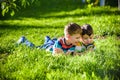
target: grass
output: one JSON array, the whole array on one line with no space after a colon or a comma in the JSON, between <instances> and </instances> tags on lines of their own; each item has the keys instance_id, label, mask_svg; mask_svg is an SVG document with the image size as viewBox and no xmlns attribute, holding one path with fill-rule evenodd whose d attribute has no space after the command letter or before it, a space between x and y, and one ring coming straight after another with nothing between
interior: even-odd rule
<instances>
[{"instance_id":1,"label":"grass","mask_svg":"<svg viewBox=\"0 0 120 80\"><path fill-rule=\"evenodd\" d=\"M45 2L41 0L41 2L38 1L31 6L16 13L16 15L12 17L8 17L0 20L0 79L2 80L6 79L11 80L17 79L18 80L40 79L41 80L62 80L60 79L69 80L119 80L120 78L119 76L120 72L120 53L119 55L120 49L120 27L119 29L120 21L120 13L117 9L117 8L108 7L82 8L78 5L79 1L80 0L76 0L75 4L71 4L73 3L66 0L65 1L67 2L62 3L62 0L59 2L53 0L50 2L48 1L45 6ZM88 23L92 25L94 30L96 46L96 50L93 52L89 52L88 54L81 56L64 56L54 57L48 52L43 51L45 50L32 49L22 45L18 46L15 44L18 39L23 35L27 37L28 40L32 42L36 45L40 45L44 42L44 38L47 34L48 35L53 38L54 37L58 37L63 36L63 29L65 25L69 23L70 22L75 22L81 25ZM38 3L42 4L38 6Z\"/></svg>"}]
</instances>

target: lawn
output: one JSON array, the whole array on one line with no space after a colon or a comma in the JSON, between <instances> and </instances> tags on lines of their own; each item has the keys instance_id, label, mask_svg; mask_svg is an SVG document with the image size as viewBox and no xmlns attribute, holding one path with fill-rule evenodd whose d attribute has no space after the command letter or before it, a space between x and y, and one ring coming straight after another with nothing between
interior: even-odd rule
<instances>
[{"instance_id":1,"label":"lawn","mask_svg":"<svg viewBox=\"0 0 120 80\"><path fill-rule=\"evenodd\" d=\"M104 6L106 7L96 7L90 8L82 7L79 0L74 1L72 0L71 1L65 0L65 2L53 0L51 2L47 1L41 0L28 7L17 12L16 12L15 16L11 17L9 16L5 18L1 18L0 21L0 80L36 80L34 79L41 80L119 80L120 78L119 76L120 72L120 11L118 11L116 7ZM53 38L55 37L59 37L64 35L63 32L64 26L70 22L74 22L82 26L82 25L86 23L91 24L94 30L94 37L96 46L96 50L93 52L88 52L88 54L80 56L63 56L55 57L51 55L51 53L41 50L33 48L31 48L21 45L20 46L16 45L17 40L23 35L26 36L27 39L32 42L37 46L43 44L45 35L48 35Z\"/></svg>"}]
</instances>

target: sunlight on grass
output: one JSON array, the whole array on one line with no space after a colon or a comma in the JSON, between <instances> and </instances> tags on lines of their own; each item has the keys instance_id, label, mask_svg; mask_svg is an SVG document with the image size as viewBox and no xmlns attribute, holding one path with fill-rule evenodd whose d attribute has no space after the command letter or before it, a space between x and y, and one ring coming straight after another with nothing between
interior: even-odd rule
<instances>
[{"instance_id":1,"label":"sunlight on grass","mask_svg":"<svg viewBox=\"0 0 120 80\"><path fill-rule=\"evenodd\" d=\"M95 16L88 16L90 17L85 16L81 16L71 17L67 16L69 17L58 18L60 17L56 18L53 17L49 18L41 18L37 19L33 18L22 18L19 20L8 20L0 21L0 25L4 25L17 26L15 25L19 26L30 26L34 28L35 27L44 27L45 29L45 26L48 27L52 28L59 27L63 28L65 25L71 22L75 22L79 24L80 25L84 25L82 24L88 23L92 25L94 30L95 34L102 35L100 34L105 35L111 35L115 34L120 35L119 30L120 32L119 23L120 25L119 19L120 21L120 16L118 15L119 16L113 15L108 16L110 15L108 15L105 17L101 15L102 16L93 15ZM62 14L65 15L65 14L66 13ZM20 27L22 28L24 27Z\"/></svg>"},{"instance_id":2,"label":"sunlight on grass","mask_svg":"<svg viewBox=\"0 0 120 80\"><path fill-rule=\"evenodd\" d=\"M44 79L53 80L63 80L61 79L68 80L115 80L119 78L120 71L119 73L120 67L120 53L119 55L120 49L120 27L119 29L120 21L120 16L116 10L116 8L104 7L106 8L96 7L98 8L84 9L73 9L68 11L62 10L58 12L59 11L48 12L44 14L40 13L39 12L35 14L31 13L28 14L22 13L23 16L10 18L7 20L0 20L0 79L8 79L12 80L16 79L21 80L33 79L37 79L46 80ZM92 52L88 52L87 54L80 56L65 56L53 57L50 53L43 50L38 50L40 49L26 47L25 45L16 45L17 40L23 35L30 41L34 43L37 47L44 43L44 37L47 35L51 37L52 38L57 37L57 38L64 35L63 30L65 25L69 23L70 22L75 22L82 26L82 25L86 23L91 24L94 30L96 50ZM26 10L26 12L30 12L32 10ZM29 16L24 16L27 15ZM33 15L35 16L30 16Z\"/></svg>"}]
</instances>

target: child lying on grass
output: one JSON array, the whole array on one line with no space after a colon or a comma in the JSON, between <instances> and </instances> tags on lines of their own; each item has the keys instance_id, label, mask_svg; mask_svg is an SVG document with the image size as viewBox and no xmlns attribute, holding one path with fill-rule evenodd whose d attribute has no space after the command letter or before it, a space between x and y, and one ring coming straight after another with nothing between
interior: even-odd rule
<instances>
[{"instance_id":1,"label":"child lying on grass","mask_svg":"<svg viewBox=\"0 0 120 80\"><path fill-rule=\"evenodd\" d=\"M82 29L82 35L80 41L77 45L75 49L75 52L78 52L76 54L80 55L84 52L85 54L85 51L90 51L95 49L95 45L93 39L93 30L91 26L92 25L86 24L81 27Z\"/></svg>"},{"instance_id":2,"label":"child lying on grass","mask_svg":"<svg viewBox=\"0 0 120 80\"><path fill-rule=\"evenodd\" d=\"M48 37L46 37L45 42L42 46L36 47L42 49L46 49L47 51L51 51L53 55L63 54L67 55L73 53L75 51L75 47L79 41L81 36L82 31L80 26L78 24L74 23L72 23L68 24L66 27L65 25L64 32L64 37L58 38L60 39L56 39L50 40L50 38ZM27 40L24 36L20 38L17 43L20 44L21 44L21 43L31 47L35 47L35 45Z\"/></svg>"}]
</instances>

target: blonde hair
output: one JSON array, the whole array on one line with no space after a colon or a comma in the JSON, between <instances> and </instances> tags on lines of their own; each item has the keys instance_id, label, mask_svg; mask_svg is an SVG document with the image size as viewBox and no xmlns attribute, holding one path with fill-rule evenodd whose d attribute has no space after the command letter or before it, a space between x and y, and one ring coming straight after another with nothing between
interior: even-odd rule
<instances>
[{"instance_id":1,"label":"blonde hair","mask_svg":"<svg viewBox=\"0 0 120 80\"><path fill-rule=\"evenodd\" d=\"M64 29L64 34L74 35L75 34L80 34L81 36L82 32L81 26L77 25L79 24L73 23L69 23L71 24L66 25Z\"/></svg>"}]
</instances>

